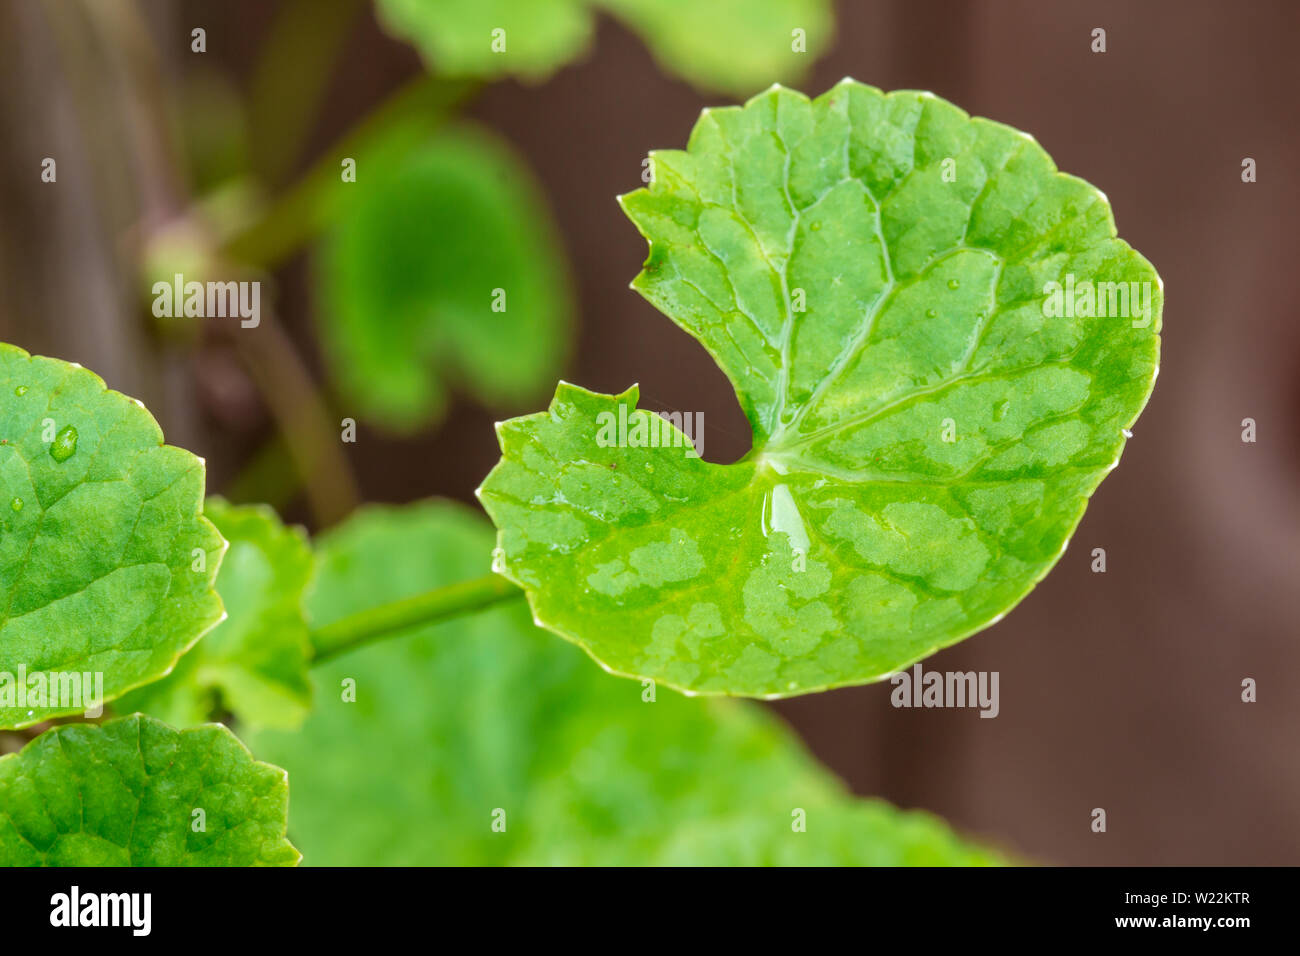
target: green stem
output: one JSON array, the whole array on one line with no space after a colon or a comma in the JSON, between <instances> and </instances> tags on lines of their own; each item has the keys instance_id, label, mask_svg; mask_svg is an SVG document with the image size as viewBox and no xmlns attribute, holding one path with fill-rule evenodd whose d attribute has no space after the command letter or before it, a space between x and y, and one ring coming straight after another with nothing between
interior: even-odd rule
<instances>
[{"instance_id":1,"label":"green stem","mask_svg":"<svg viewBox=\"0 0 1300 956\"><path fill-rule=\"evenodd\" d=\"M522 598L523 592L515 585L497 574L489 574L482 577L431 590L411 597L378 606L342 619L314 631L311 636L316 663L329 660L348 651L415 626L429 624L476 611L504 601Z\"/></svg>"},{"instance_id":2,"label":"green stem","mask_svg":"<svg viewBox=\"0 0 1300 956\"><path fill-rule=\"evenodd\" d=\"M261 325L256 336L230 335L245 368L262 395L284 441L286 449L307 492L307 498L318 525L323 528L338 522L356 507L360 496L348 458L332 422L332 416L311 375L274 315L264 308Z\"/></svg>"},{"instance_id":3,"label":"green stem","mask_svg":"<svg viewBox=\"0 0 1300 956\"><path fill-rule=\"evenodd\" d=\"M278 7L264 41L252 79L249 100L251 141L256 151L257 166L265 183L278 186L289 173L318 116L318 108L334 76L333 66L351 36L356 18L365 7L365 0L286 0Z\"/></svg>"},{"instance_id":4,"label":"green stem","mask_svg":"<svg viewBox=\"0 0 1300 956\"><path fill-rule=\"evenodd\" d=\"M400 89L321 157L299 181L271 205L257 222L226 240L221 251L223 256L266 269L275 268L295 252L319 231L329 203L325 201L340 181L341 161L347 157L355 158L395 124L409 117L420 117L431 123L443 119L477 87L473 82L447 80L424 75Z\"/></svg>"}]
</instances>

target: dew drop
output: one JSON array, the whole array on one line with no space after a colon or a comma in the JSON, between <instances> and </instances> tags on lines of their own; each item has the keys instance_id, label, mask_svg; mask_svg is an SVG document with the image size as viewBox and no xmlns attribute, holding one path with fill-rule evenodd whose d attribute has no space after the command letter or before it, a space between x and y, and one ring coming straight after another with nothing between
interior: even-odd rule
<instances>
[{"instance_id":1,"label":"dew drop","mask_svg":"<svg viewBox=\"0 0 1300 956\"><path fill-rule=\"evenodd\" d=\"M50 456L57 462L62 463L68 460L77 452L78 433L76 427L68 424L58 432L49 449Z\"/></svg>"},{"instance_id":2,"label":"dew drop","mask_svg":"<svg viewBox=\"0 0 1300 956\"><path fill-rule=\"evenodd\" d=\"M1000 421L1004 419L1009 409L1010 402L1008 400L1004 400L995 407L993 416L995 421Z\"/></svg>"},{"instance_id":3,"label":"dew drop","mask_svg":"<svg viewBox=\"0 0 1300 956\"><path fill-rule=\"evenodd\" d=\"M956 278L951 278L953 279L949 279L947 284L949 289L955 290L960 287L960 280Z\"/></svg>"},{"instance_id":4,"label":"dew drop","mask_svg":"<svg viewBox=\"0 0 1300 956\"><path fill-rule=\"evenodd\" d=\"M24 503L23 499L19 497L16 497L12 499L10 506L12 510L16 513L21 511L24 507Z\"/></svg>"},{"instance_id":5,"label":"dew drop","mask_svg":"<svg viewBox=\"0 0 1300 956\"><path fill-rule=\"evenodd\" d=\"M19 397L24 396L28 390L28 386L24 385L20 385L15 388L14 394Z\"/></svg>"},{"instance_id":6,"label":"dew drop","mask_svg":"<svg viewBox=\"0 0 1300 956\"><path fill-rule=\"evenodd\" d=\"M926 314L927 318L933 318L937 317L937 311L934 309L927 309Z\"/></svg>"},{"instance_id":7,"label":"dew drop","mask_svg":"<svg viewBox=\"0 0 1300 956\"><path fill-rule=\"evenodd\" d=\"M810 229L813 231L818 231L821 229L822 225L820 221L815 221L810 224Z\"/></svg>"}]
</instances>

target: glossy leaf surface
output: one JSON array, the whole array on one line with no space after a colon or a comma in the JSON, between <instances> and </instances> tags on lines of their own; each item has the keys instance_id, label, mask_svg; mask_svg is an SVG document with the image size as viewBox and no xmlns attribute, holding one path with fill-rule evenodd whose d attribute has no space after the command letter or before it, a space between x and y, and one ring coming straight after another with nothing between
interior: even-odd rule
<instances>
[{"instance_id":1,"label":"glossy leaf surface","mask_svg":"<svg viewBox=\"0 0 1300 956\"><path fill-rule=\"evenodd\" d=\"M930 94L881 91L846 80L816 100L776 87L741 107L705 111L686 150L653 153L654 183L621 199L651 247L635 288L708 349L732 383L755 436L751 454L725 467L696 458L681 434L636 407L637 391L602 396L562 383L548 412L507 421L498 428L503 457L479 491L499 530L505 574L527 590L539 623L582 645L609 669L699 692L778 697L878 679L996 622L1058 561L1095 488L1114 465L1156 378L1162 296L1156 271L1117 236L1106 198L1084 181L1059 173L1035 140L1006 126L974 118Z\"/></svg>"},{"instance_id":2,"label":"glossy leaf surface","mask_svg":"<svg viewBox=\"0 0 1300 956\"><path fill-rule=\"evenodd\" d=\"M101 725L68 725L45 732L18 753L0 758L0 866L219 866L294 865L300 857L285 837L289 791L283 770L258 762L226 728L213 724L179 732L152 718L136 715Z\"/></svg>"},{"instance_id":3,"label":"glossy leaf surface","mask_svg":"<svg viewBox=\"0 0 1300 956\"><path fill-rule=\"evenodd\" d=\"M184 450L165 445L158 425L139 402L105 388L103 380L79 366L0 345L0 642L0 728L23 727L53 716L92 712L100 687L105 701L168 673L180 655L221 619L222 607L212 584L226 544L202 514L205 463Z\"/></svg>"}]
</instances>

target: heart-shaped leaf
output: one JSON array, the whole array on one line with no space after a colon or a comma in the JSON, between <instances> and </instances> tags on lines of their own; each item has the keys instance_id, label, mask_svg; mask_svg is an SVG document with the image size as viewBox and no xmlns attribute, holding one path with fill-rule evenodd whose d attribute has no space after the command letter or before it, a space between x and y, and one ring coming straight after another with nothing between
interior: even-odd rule
<instances>
[{"instance_id":1,"label":"heart-shaped leaf","mask_svg":"<svg viewBox=\"0 0 1300 956\"><path fill-rule=\"evenodd\" d=\"M314 566L310 544L302 528L284 526L271 508L257 505L234 506L219 498L208 498L204 512L230 544L215 582L228 616L183 657L169 676L124 696L113 708L120 712L143 711L175 726L193 726L229 710L242 724L292 728L301 724L311 703L312 689L309 672L311 649L301 600Z\"/></svg>"},{"instance_id":2,"label":"heart-shaped leaf","mask_svg":"<svg viewBox=\"0 0 1300 956\"><path fill-rule=\"evenodd\" d=\"M499 405L537 399L553 382L566 348L570 306L565 279L567 268L551 229L549 213L529 173L506 146L481 131L468 129L432 134L415 125L392 129L358 160L358 181L342 188L323 247L318 275L325 346L348 407L395 430L413 430L442 416L452 384L461 386L489 404Z\"/></svg>"},{"instance_id":3,"label":"heart-shaped leaf","mask_svg":"<svg viewBox=\"0 0 1300 956\"><path fill-rule=\"evenodd\" d=\"M652 185L622 198L624 209L651 243L649 258L633 286L708 349L731 381L754 432L753 449L743 460L723 467L696 458L682 433L636 407L637 391L609 397L562 384L548 412L505 422L498 428L503 457L479 492L499 529L504 573L527 590L538 622L582 645L608 668L698 692L783 696L879 679L1002 618L1059 559L1093 491L1114 465L1156 378L1162 296L1154 268L1117 236L1106 197L1083 181L1060 173L1032 138L920 92L888 93L847 80L814 101L777 86L741 107L705 111L685 152L654 152Z\"/></svg>"},{"instance_id":4,"label":"heart-shaped leaf","mask_svg":"<svg viewBox=\"0 0 1300 956\"><path fill-rule=\"evenodd\" d=\"M692 700L604 676L577 650L534 627L521 601L375 643L320 665L314 712L299 732L260 731L248 738L256 752L289 769L294 787L294 832L309 865L435 865L783 862L798 863L996 863L994 855L958 840L940 820L850 798L836 780L812 760L789 731L757 704L726 700ZM318 540L318 573L306 600L317 627L386 602L483 574L492 530L462 506L429 502L398 508L368 507Z\"/></svg>"},{"instance_id":5,"label":"heart-shaped leaf","mask_svg":"<svg viewBox=\"0 0 1300 956\"><path fill-rule=\"evenodd\" d=\"M288 801L287 777L283 770L257 761L226 728L214 724L179 732L149 717L136 715L100 725L64 725L40 735L20 752L0 758L0 866L217 866L294 865L300 856L285 838Z\"/></svg>"},{"instance_id":6,"label":"heart-shaped leaf","mask_svg":"<svg viewBox=\"0 0 1300 956\"><path fill-rule=\"evenodd\" d=\"M78 366L0 345L0 634L0 728L26 726L54 716L96 711L99 704L168 673L181 654L222 618L222 607L213 585L225 543L203 514L204 462L183 450L165 445L158 425L140 403L107 389L101 379Z\"/></svg>"}]
</instances>

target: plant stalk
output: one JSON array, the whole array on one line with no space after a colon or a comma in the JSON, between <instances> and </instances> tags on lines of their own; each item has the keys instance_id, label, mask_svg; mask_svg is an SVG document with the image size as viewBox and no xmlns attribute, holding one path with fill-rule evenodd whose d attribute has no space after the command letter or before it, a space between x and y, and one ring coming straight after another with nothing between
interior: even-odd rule
<instances>
[{"instance_id":1,"label":"plant stalk","mask_svg":"<svg viewBox=\"0 0 1300 956\"><path fill-rule=\"evenodd\" d=\"M288 453L306 490L308 503L320 529L335 524L355 509L360 497L355 478L327 406L296 350L274 315L265 310L255 335L232 333L230 339L274 418Z\"/></svg>"},{"instance_id":2,"label":"plant stalk","mask_svg":"<svg viewBox=\"0 0 1300 956\"><path fill-rule=\"evenodd\" d=\"M266 269L278 267L319 231L327 205L325 198L339 181L341 159L364 153L370 144L399 122L410 117L418 117L431 124L442 121L477 88L471 81L455 81L424 75L398 90L317 160L308 172L273 203L259 220L224 242L222 256Z\"/></svg>"},{"instance_id":3,"label":"plant stalk","mask_svg":"<svg viewBox=\"0 0 1300 956\"><path fill-rule=\"evenodd\" d=\"M524 593L515 585L500 575L492 573L479 578L460 582L366 610L315 630L310 637L315 650L314 663L326 661L366 644L416 626L434 623L476 611L504 601L522 598Z\"/></svg>"}]
</instances>

